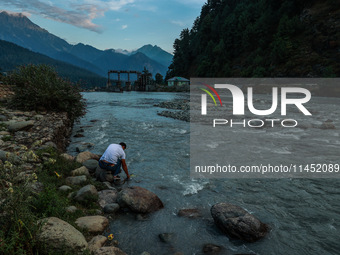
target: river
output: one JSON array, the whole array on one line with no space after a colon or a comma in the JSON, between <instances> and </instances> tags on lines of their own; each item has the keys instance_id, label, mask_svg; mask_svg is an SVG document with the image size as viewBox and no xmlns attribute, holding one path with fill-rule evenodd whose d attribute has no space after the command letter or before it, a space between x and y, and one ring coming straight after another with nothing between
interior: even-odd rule
<instances>
[{"instance_id":1,"label":"river","mask_svg":"<svg viewBox=\"0 0 340 255\"><path fill-rule=\"evenodd\" d=\"M150 190L158 195L166 207L142 220L131 213L120 213L110 223L110 231L119 242L119 247L129 255L140 255L144 250L153 255L182 253L186 255L195 254L203 254L202 250L203 244L210 243L225 247L220 254L251 254L266 255L270 254L311 255L332 255L340 253L339 237L340 233L340 198L339 179L190 179L189 163L190 124L186 122L158 116L157 112L164 110L153 105L167 100L187 98L186 94L176 93L140 93L136 92L120 93L93 92L83 94L88 103L87 114L73 128L74 133L83 127L85 137L73 138L68 149L69 154L76 154L75 149L86 142L94 145L90 150L95 153L102 154L110 143L126 142L127 163L130 174L134 174L132 180L124 185L137 185ZM211 206L219 202L227 202L241 206L269 225L271 229L266 238L254 243L247 243L230 239L216 227L210 214ZM292 137L295 147L304 150L317 150L318 146L327 146L331 148L331 156L334 161L340 154L339 129L325 131L329 135L313 139L304 139L305 133L303 129L297 129L294 133L283 135ZM339 99L329 100L320 99L319 107L333 107L336 112L332 115L335 125L339 128ZM176 212L183 208L199 208L203 216L197 219L178 217ZM289 160L289 154L297 156L293 148L287 146L278 150L276 154L280 157ZM162 233L173 233L171 243L162 243L157 235ZM259 154L268 152L268 146L260 146L261 139L256 139L256 149ZM237 130L236 133L228 138L231 144L238 143ZM233 155L241 155L243 147L234 146ZM274 131L270 130L270 136L281 138ZM313 109L321 115L324 109ZM324 155L319 155L320 161Z\"/></svg>"}]
</instances>

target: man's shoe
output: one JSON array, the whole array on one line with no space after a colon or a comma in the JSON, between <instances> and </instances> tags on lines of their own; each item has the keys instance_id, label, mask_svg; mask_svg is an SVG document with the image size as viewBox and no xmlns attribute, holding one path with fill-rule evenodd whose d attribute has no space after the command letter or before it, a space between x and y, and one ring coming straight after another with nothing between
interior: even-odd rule
<instances>
[{"instance_id":1,"label":"man's shoe","mask_svg":"<svg viewBox=\"0 0 340 255\"><path fill-rule=\"evenodd\" d=\"M119 175L117 175L113 177L115 181L118 180L120 180L121 179Z\"/></svg>"}]
</instances>

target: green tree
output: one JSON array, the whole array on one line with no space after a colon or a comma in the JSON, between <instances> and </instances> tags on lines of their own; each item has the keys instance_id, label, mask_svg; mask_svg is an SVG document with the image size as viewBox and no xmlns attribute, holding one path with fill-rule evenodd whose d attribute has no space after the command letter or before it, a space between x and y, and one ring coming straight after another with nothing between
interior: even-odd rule
<instances>
[{"instance_id":1,"label":"green tree","mask_svg":"<svg viewBox=\"0 0 340 255\"><path fill-rule=\"evenodd\" d=\"M155 76L155 80L156 84L164 84L163 76L159 73L158 72Z\"/></svg>"},{"instance_id":2,"label":"green tree","mask_svg":"<svg viewBox=\"0 0 340 255\"><path fill-rule=\"evenodd\" d=\"M26 66L22 66L8 77L8 82L15 85L15 96L13 97L12 104L17 107L27 110L35 110L44 109L49 111L66 112L71 119L74 120L85 114L85 102L81 95L79 86L63 79L57 74L53 68L47 65L30 65Z\"/></svg>"}]
</instances>

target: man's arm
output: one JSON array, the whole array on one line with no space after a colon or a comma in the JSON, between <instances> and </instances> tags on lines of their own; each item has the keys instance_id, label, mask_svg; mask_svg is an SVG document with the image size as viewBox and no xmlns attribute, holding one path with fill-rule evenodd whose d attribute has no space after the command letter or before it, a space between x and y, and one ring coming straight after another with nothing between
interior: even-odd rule
<instances>
[{"instance_id":1,"label":"man's arm","mask_svg":"<svg viewBox=\"0 0 340 255\"><path fill-rule=\"evenodd\" d=\"M130 178L130 175L129 175L126 163L125 159L123 159L121 160L123 169L126 174L128 179Z\"/></svg>"}]
</instances>

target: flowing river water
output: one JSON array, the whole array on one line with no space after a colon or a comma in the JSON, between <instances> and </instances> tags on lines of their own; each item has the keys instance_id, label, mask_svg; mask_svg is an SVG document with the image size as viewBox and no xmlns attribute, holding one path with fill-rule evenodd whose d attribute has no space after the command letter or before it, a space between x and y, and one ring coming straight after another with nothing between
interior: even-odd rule
<instances>
[{"instance_id":1,"label":"flowing river water","mask_svg":"<svg viewBox=\"0 0 340 255\"><path fill-rule=\"evenodd\" d=\"M178 252L185 254L203 254L202 248L205 244L210 243L224 247L220 254L253 254L328 255L340 254L340 191L339 187L340 179L190 179L189 162L190 125L186 122L158 116L157 112L164 110L153 105L169 100L187 98L186 94L174 93L113 93L83 93L88 105L88 112L74 127L74 133L83 127L85 137L73 138L68 149L69 154L75 154L76 148L90 142L94 145L90 150L95 153L102 154L110 143L117 143L124 141L127 145L127 163L130 174L134 174L132 180L124 185L141 186L157 194L166 207L142 220L131 213L120 213L111 221L108 233L112 233L119 242L119 247L129 255L140 255L144 250L153 255L174 254ZM332 112L331 118L338 129L332 130L319 130L306 139L306 133L316 128L298 129L286 134L281 131L252 130L256 135L248 136L248 144L256 145L256 154L263 155L270 152L273 156L272 161L283 160L289 161L289 154L297 158L298 150L309 151L313 156L319 149L318 161L330 159L339 163L340 149L340 135L339 99L320 99L318 105L314 107L316 114L316 122L323 123L322 113ZM242 207L270 226L271 230L265 238L255 243L246 243L228 238L216 227L210 214L211 206L219 202L228 202ZM241 132L235 131L227 140L233 150L231 155L242 155L244 147L239 145ZM177 217L177 211L184 208L199 208L203 216L196 219ZM269 137L290 139L279 147L258 137L267 132ZM161 242L158 235L162 233L172 233L170 243ZM251 159L257 163L261 163L261 156Z\"/></svg>"}]
</instances>

